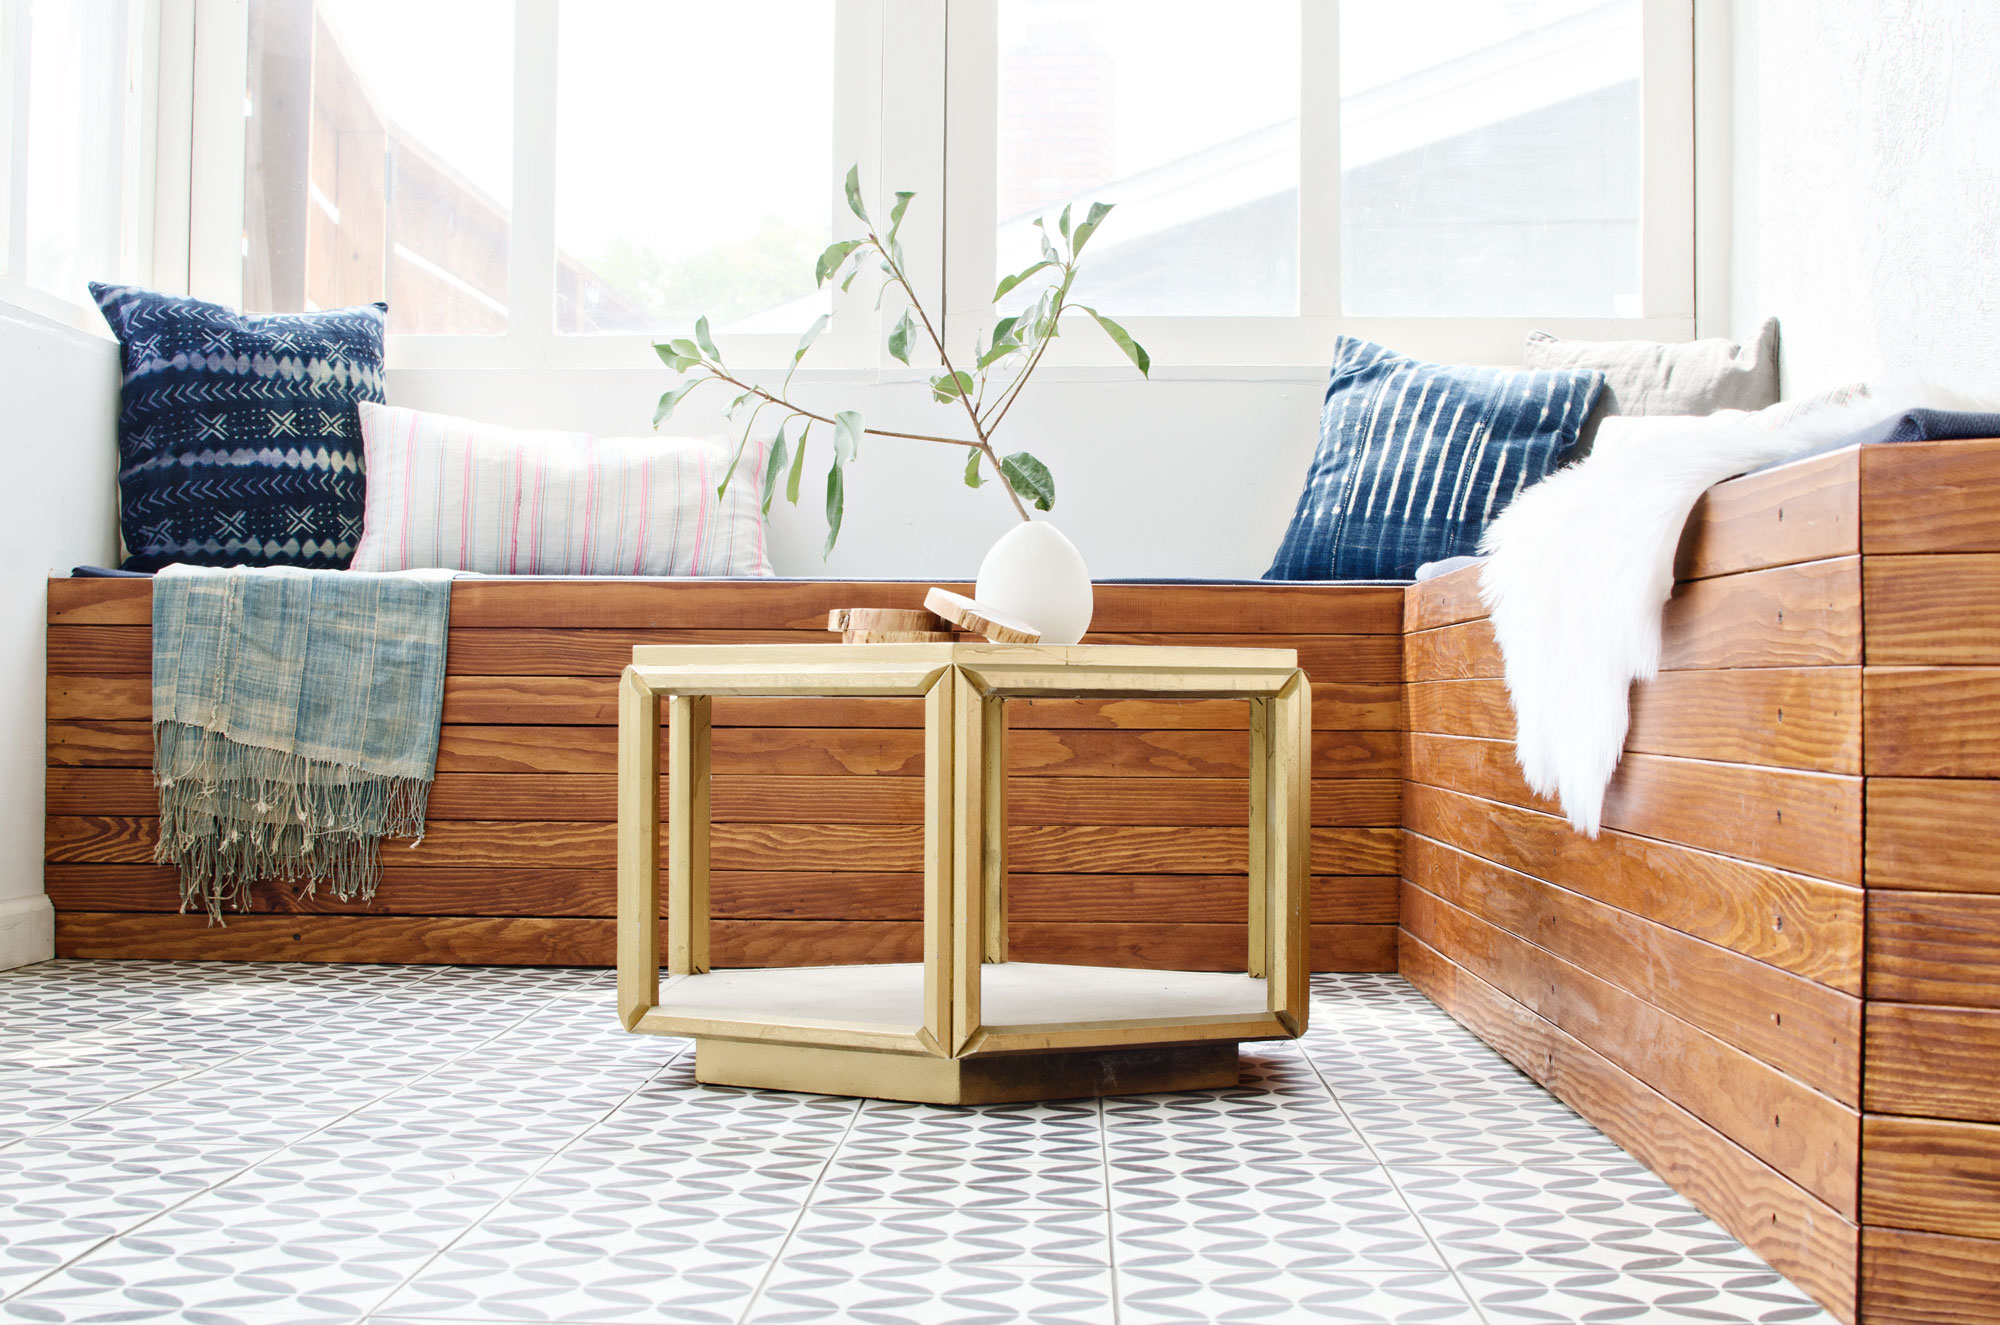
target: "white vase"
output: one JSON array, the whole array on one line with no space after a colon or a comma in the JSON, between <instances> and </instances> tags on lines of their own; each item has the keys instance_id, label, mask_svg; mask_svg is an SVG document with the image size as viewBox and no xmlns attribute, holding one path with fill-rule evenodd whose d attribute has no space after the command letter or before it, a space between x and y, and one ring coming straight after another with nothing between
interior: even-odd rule
<instances>
[{"instance_id":1,"label":"white vase","mask_svg":"<svg viewBox=\"0 0 2000 1325\"><path fill-rule=\"evenodd\" d=\"M1039 630L1043 644L1074 644L1080 641L1090 624L1095 604L1089 571L1076 547L1054 526L1041 520L1020 523L995 543L984 558L978 576L974 597L981 603L1022 620Z\"/></svg>"}]
</instances>

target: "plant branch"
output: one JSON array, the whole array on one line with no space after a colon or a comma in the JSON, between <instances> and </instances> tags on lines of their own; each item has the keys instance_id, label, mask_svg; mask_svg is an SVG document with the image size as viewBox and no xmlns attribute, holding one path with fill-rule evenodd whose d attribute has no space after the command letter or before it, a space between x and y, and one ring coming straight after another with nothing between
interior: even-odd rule
<instances>
[{"instance_id":1,"label":"plant branch","mask_svg":"<svg viewBox=\"0 0 2000 1325\"><path fill-rule=\"evenodd\" d=\"M937 332L899 264L870 226L868 241L878 252L894 280L902 287L921 324L936 350L945 373L951 376L956 387L958 374L953 366L943 340ZM976 447L982 451L1023 522L1032 521L1027 509L1009 480L990 441L989 429L983 426L975 402L961 389L956 391L977 439Z\"/></svg>"},{"instance_id":2,"label":"plant branch","mask_svg":"<svg viewBox=\"0 0 2000 1325\"><path fill-rule=\"evenodd\" d=\"M703 366L713 378L739 388L760 398L764 402L777 405L790 413L834 427L837 421L822 414L797 406L788 400L738 378L719 366L704 362ZM915 440L976 449L985 449L980 442L956 438L865 427L864 434L908 440Z\"/></svg>"}]
</instances>

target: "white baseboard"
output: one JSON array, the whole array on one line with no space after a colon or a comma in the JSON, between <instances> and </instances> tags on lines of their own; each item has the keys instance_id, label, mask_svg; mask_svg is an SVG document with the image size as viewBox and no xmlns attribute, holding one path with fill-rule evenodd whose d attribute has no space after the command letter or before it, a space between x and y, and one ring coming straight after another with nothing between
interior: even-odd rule
<instances>
[{"instance_id":1,"label":"white baseboard","mask_svg":"<svg viewBox=\"0 0 2000 1325\"><path fill-rule=\"evenodd\" d=\"M54 914L52 904L46 895L38 893L30 896L0 899L0 970L51 960L54 955Z\"/></svg>"}]
</instances>

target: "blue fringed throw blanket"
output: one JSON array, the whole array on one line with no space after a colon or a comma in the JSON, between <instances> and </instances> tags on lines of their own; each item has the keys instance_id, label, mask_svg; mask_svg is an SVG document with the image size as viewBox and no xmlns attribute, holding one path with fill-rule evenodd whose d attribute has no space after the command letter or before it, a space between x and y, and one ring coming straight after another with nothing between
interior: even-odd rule
<instances>
[{"instance_id":1,"label":"blue fringed throw blanket","mask_svg":"<svg viewBox=\"0 0 2000 1325\"><path fill-rule=\"evenodd\" d=\"M154 776L160 799L160 834L155 859L180 869L184 910L199 906L219 921L223 907L246 908L251 884L261 879L302 883L307 896L324 881L338 899L372 896L379 876L377 845L383 837L421 838L438 745L451 572L367 573L171 566L157 575L152 593Z\"/></svg>"}]
</instances>

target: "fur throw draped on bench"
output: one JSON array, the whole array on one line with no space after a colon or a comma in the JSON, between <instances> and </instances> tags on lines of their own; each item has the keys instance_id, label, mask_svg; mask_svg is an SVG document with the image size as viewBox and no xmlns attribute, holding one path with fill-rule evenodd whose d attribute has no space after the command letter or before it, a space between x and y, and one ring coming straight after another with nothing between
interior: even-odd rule
<instances>
[{"instance_id":1,"label":"fur throw draped on bench","mask_svg":"<svg viewBox=\"0 0 2000 1325\"><path fill-rule=\"evenodd\" d=\"M183 910L199 906L217 920L225 906L243 910L258 879L302 883L308 896L324 881L339 900L372 896L379 876L377 846L382 837L421 838L438 745L450 595L450 571L395 574L172 566L157 575L152 589L154 777L160 800L160 835L154 858L180 868Z\"/></svg>"},{"instance_id":2,"label":"fur throw draped on bench","mask_svg":"<svg viewBox=\"0 0 2000 1325\"><path fill-rule=\"evenodd\" d=\"M1901 409L1871 398L1864 385L1751 413L1643 420L1652 430L1622 445L1608 446L1602 431L1594 454L1523 492L1486 531L1481 547L1490 556L1480 573L1481 590L1503 658L1506 684L1516 720L1516 759L1533 791L1556 800L1577 832L1597 837L1605 796L1627 738L1630 686L1658 675L1663 610L1673 590L1676 551L1689 515L1706 488L1722 480L1842 442Z\"/></svg>"}]
</instances>

